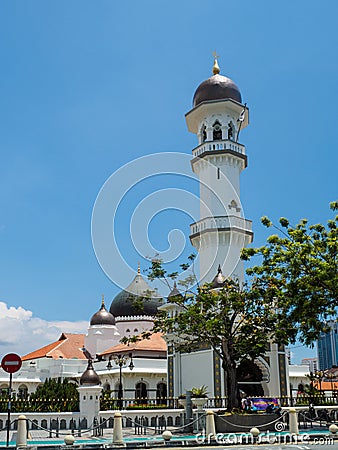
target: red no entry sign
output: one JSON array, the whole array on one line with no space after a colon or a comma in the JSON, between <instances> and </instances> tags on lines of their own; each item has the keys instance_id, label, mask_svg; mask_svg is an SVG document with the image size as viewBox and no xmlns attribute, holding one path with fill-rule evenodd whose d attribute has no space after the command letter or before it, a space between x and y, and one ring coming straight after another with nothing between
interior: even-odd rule
<instances>
[{"instance_id":1,"label":"red no entry sign","mask_svg":"<svg viewBox=\"0 0 338 450\"><path fill-rule=\"evenodd\" d=\"M14 373L18 371L21 368L22 362L21 358L17 354L11 353L4 356L1 362L1 365L2 369L8 373Z\"/></svg>"}]
</instances>

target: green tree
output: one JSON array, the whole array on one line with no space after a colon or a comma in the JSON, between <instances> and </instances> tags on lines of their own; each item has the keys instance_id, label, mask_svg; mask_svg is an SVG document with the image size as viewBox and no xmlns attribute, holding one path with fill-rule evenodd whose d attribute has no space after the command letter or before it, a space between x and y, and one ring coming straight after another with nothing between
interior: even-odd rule
<instances>
[{"instance_id":1,"label":"green tree","mask_svg":"<svg viewBox=\"0 0 338 450\"><path fill-rule=\"evenodd\" d=\"M42 397L59 399L66 398L78 398L77 384L75 384L67 379L61 380L61 378L53 379L55 378L47 378L43 384L39 385L34 394L31 395L31 398L42 398Z\"/></svg>"},{"instance_id":2,"label":"green tree","mask_svg":"<svg viewBox=\"0 0 338 450\"><path fill-rule=\"evenodd\" d=\"M79 395L77 389L77 385L67 379L62 380L60 379L47 378L43 384L39 385L35 392L30 397L30 407L44 411L76 411L79 407Z\"/></svg>"},{"instance_id":3,"label":"green tree","mask_svg":"<svg viewBox=\"0 0 338 450\"><path fill-rule=\"evenodd\" d=\"M218 289L211 289L211 285L200 286L195 293L190 292L189 288L194 278L193 276L179 283L185 290L179 295L168 296L168 304L175 305L176 314L171 314L166 311L161 311L156 318L152 332L160 331L167 335L173 334L179 339L175 339L175 346L178 350L190 352L202 344L208 344L219 355L226 378L227 409L231 410L239 405L239 394L236 375L236 371L240 363L246 360L253 360L266 352L268 340L274 338L274 332L276 328L276 311L273 304L274 299L266 294L262 296L260 286L250 285L242 285L235 280L226 279L222 288ZM177 277L177 273L169 274L164 270L160 259L152 260L152 266L149 273L149 278L153 280L159 278L164 279L169 288L171 281ZM150 333L144 333L142 337L148 337ZM187 265L183 265L184 270Z\"/></svg>"},{"instance_id":4,"label":"green tree","mask_svg":"<svg viewBox=\"0 0 338 450\"><path fill-rule=\"evenodd\" d=\"M289 336L289 340L293 342L298 338L303 344L310 345L317 338L320 332L326 329L325 321L336 315L338 303L338 218L336 214L332 219L328 220L327 225L319 224L309 225L306 219L301 220L296 226L291 226L288 220L284 218L279 219L280 227L275 226L267 217L262 217L262 223L267 227L273 227L279 232L270 236L264 246L257 248L248 248L243 250L242 257L246 261L257 255L261 257L261 263L247 270L248 274L256 277L256 281L261 287L263 292L268 289L270 296L273 291L279 314L280 330L284 328L284 333ZM338 207L338 201L330 204L331 211L336 211Z\"/></svg>"}]
</instances>

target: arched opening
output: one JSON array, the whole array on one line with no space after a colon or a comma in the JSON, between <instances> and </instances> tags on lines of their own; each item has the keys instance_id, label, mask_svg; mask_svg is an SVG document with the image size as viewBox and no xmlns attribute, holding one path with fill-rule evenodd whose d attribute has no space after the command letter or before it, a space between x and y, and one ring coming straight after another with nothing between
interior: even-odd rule
<instances>
[{"instance_id":1,"label":"arched opening","mask_svg":"<svg viewBox=\"0 0 338 450\"><path fill-rule=\"evenodd\" d=\"M145 383L144 382L140 382L136 384L135 389L135 399L136 399L138 404L147 404L147 395L148 397L147 387Z\"/></svg>"},{"instance_id":2,"label":"arched opening","mask_svg":"<svg viewBox=\"0 0 338 450\"><path fill-rule=\"evenodd\" d=\"M110 384L107 382L106 381L103 385L103 391L108 392L106 391L110 391Z\"/></svg>"},{"instance_id":3,"label":"arched opening","mask_svg":"<svg viewBox=\"0 0 338 450\"><path fill-rule=\"evenodd\" d=\"M213 129L213 141L222 140L222 134L221 125L219 121L218 120L214 122Z\"/></svg>"},{"instance_id":4,"label":"arched opening","mask_svg":"<svg viewBox=\"0 0 338 450\"><path fill-rule=\"evenodd\" d=\"M263 379L263 375L261 369L253 361L247 360L243 360L236 370L239 389L248 397L262 396L264 395L264 391L261 383Z\"/></svg>"},{"instance_id":5,"label":"arched opening","mask_svg":"<svg viewBox=\"0 0 338 450\"><path fill-rule=\"evenodd\" d=\"M164 404L166 400L167 394L167 387L166 383L162 382L161 382L157 384L156 395L156 399L157 404Z\"/></svg>"},{"instance_id":6,"label":"arched opening","mask_svg":"<svg viewBox=\"0 0 338 450\"><path fill-rule=\"evenodd\" d=\"M234 125L230 122L228 125L228 139L231 140L235 140L235 129Z\"/></svg>"},{"instance_id":7,"label":"arched opening","mask_svg":"<svg viewBox=\"0 0 338 450\"><path fill-rule=\"evenodd\" d=\"M207 138L206 126L204 124L201 131L202 142L206 142Z\"/></svg>"}]
</instances>

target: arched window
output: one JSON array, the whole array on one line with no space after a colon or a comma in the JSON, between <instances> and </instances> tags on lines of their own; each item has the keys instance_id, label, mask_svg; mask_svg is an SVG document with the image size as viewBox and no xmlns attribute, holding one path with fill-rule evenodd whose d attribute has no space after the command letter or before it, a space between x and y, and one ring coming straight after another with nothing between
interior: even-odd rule
<instances>
[{"instance_id":1,"label":"arched window","mask_svg":"<svg viewBox=\"0 0 338 450\"><path fill-rule=\"evenodd\" d=\"M110 391L110 385L107 381L103 386L103 390L106 391Z\"/></svg>"},{"instance_id":2,"label":"arched window","mask_svg":"<svg viewBox=\"0 0 338 450\"><path fill-rule=\"evenodd\" d=\"M23 384L19 386L18 391L18 398L21 399L26 399L28 395L28 389L26 385Z\"/></svg>"},{"instance_id":3,"label":"arched window","mask_svg":"<svg viewBox=\"0 0 338 450\"><path fill-rule=\"evenodd\" d=\"M167 387L166 383L162 382L161 382L157 384L156 395L157 400L157 404L164 404L164 402L167 396Z\"/></svg>"},{"instance_id":4,"label":"arched window","mask_svg":"<svg viewBox=\"0 0 338 450\"><path fill-rule=\"evenodd\" d=\"M213 141L222 140L222 134L221 125L219 121L218 120L214 122L213 129Z\"/></svg>"},{"instance_id":5,"label":"arched window","mask_svg":"<svg viewBox=\"0 0 338 450\"><path fill-rule=\"evenodd\" d=\"M119 382L116 382L114 388L114 396L118 397L116 396L118 396L119 388ZM122 382L123 383L123 379L121 380ZM123 388L123 384L122 385L122 390Z\"/></svg>"},{"instance_id":6,"label":"arched window","mask_svg":"<svg viewBox=\"0 0 338 450\"><path fill-rule=\"evenodd\" d=\"M147 387L145 383L144 382L140 382L136 384L135 389L135 399L136 399L138 404L147 404L147 395L148 397Z\"/></svg>"}]
</instances>

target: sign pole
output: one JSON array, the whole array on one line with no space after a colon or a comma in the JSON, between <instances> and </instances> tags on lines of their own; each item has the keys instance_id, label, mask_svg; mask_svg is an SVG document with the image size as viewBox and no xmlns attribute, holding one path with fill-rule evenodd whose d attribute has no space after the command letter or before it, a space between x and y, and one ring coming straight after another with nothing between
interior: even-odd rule
<instances>
[{"instance_id":1,"label":"sign pole","mask_svg":"<svg viewBox=\"0 0 338 450\"><path fill-rule=\"evenodd\" d=\"M11 404L12 386L12 373L10 373L10 379L8 393L8 405L7 424L6 446L8 447L9 445L10 425L10 420Z\"/></svg>"},{"instance_id":2,"label":"sign pole","mask_svg":"<svg viewBox=\"0 0 338 450\"><path fill-rule=\"evenodd\" d=\"M22 363L21 357L18 354L11 353L4 356L1 361L1 366L4 371L10 374L10 378L8 392L7 426L6 428L7 432L6 441L6 447L10 446L9 445L10 423L11 404L12 396L12 374L20 370Z\"/></svg>"}]
</instances>

